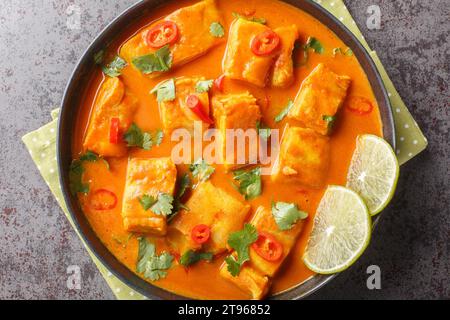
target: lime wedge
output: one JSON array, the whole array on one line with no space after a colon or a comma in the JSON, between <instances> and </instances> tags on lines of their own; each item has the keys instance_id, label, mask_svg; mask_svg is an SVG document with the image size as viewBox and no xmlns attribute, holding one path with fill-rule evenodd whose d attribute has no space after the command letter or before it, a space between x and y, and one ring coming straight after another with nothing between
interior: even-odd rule
<instances>
[{"instance_id":1,"label":"lime wedge","mask_svg":"<svg viewBox=\"0 0 450 320\"><path fill-rule=\"evenodd\" d=\"M397 159L394 152L389 144L383 139L373 135L362 135L357 138L356 148L349 169L347 177L347 187L355 191L364 199L370 211L371 215L375 215L383 210L391 200L394 194L399 175L399 167Z\"/></svg>"},{"instance_id":2,"label":"lime wedge","mask_svg":"<svg viewBox=\"0 0 450 320\"><path fill-rule=\"evenodd\" d=\"M330 274L340 272L346 269L354 263L364 251L370 242L372 224L370 215L366 205L361 197L353 191L344 187L338 186L329 186L324 195L319 205L315 216L313 228L303 258L304 262L309 269L320 274Z\"/></svg>"}]
</instances>

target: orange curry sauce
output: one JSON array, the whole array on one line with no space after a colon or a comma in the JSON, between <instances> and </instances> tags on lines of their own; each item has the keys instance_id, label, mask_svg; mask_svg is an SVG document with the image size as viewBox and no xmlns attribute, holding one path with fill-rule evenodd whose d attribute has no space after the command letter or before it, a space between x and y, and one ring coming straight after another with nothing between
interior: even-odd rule
<instances>
[{"instance_id":1,"label":"orange curry sauce","mask_svg":"<svg viewBox=\"0 0 450 320\"><path fill-rule=\"evenodd\" d=\"M261 89L239 81L225 79L225 92L242 91L248 90L259 99L264 123L273 128L283 129L288 119L276 124L273 119L286 105L289 98L293 100L306 76L321 62L327 64L336 74L349 76L352 82L348 97L359 96L367 98L376 106L376 101L366 75L355 57L339 54L333 57L333 48L346 48L345 44L328 28L306 13L284 3L273 0L218 0L217 3L225 22L224 28L227 32L233 20L233 12L244 14L252 13L256 17L266 18L269 27L275 28L296 23L300 31L300 39L304 44L309 36L317 38L325 48L324 54L311 53L306 65L295 69L295 82L286 89L267 88ZM91 190L104 188L112 191L118 196L118 205L111 211L94 211L88 205L88 195L79 195L81 205L90 223L100 239L115 256L135 273L138 250L138 237L131 237L126 245L119 243L128 239L128 234L124 229L121 214L121 205L124 189L128 157L118 158L109 158L110 172L102 162L85 163L84 181L89 182ZM308 189L298 186L271 182L269 176L263 176L263 194L250 202L253 214L260 204L270 209L271 200L297 203L300 209L310 213L302 233L296 245L273 281L270 294L276 294L302 283L314 274L304 266L301 258L311 230L315 211L325 189L318 190ZM121 76L127 90L137 97L139 105L133 121L145 132L162 128L156 98L149 91L163 80L183 76L203 76L207 79L217 79L222 73L222 61L226 46L225 41L204 55L153 80L144 77L130 66L124 69ZM202 261L187 270L174 263L166 278L152 284L184 296L202 299L248 299L249 297L234 285L220 277L219 272L224 256L220 256L210 263ZM357 135L367 133L382 136L382 126L377 106L370 114L360 115L350 112L345 105L340 112L338 122L331 137L331 163L326 184L345 185L347 171L354 148ZM105 78L99 67L91 79L79 112L73 144L73 159L78 158L83 152L83 141L97 92ZM196 3L191 0L170 2L129 27L108 48L107 59L118 53L121 45L142 28L178 9ZM129 157L170 157L172 144L167 136L161 146L153 148L149 151L133 148L129 150ZM211 180L214 184L238 198L243 198L231 184L233 173L226 173L218 164ZM156 244L158 252L169 250L164 237L148 237ZM185 166L179 166L179 173L186 170Z\"/></svg>"}]
</instances>

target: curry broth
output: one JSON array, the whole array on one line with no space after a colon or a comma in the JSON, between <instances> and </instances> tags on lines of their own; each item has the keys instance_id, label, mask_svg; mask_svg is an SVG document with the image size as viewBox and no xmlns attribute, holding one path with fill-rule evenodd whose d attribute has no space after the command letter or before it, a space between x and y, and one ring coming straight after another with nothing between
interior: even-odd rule
<instances>
[{"instance_id":1,"label":"curry broth","mask_svg":"<svg viewBox=\"0 0 450 320\"><path fill-rule=\"evenodd\" d=\"M295 82L286 89L267 88L261 89L241 82L225 79L225 92L248 90L258 99L265 123L272 128L282 129L288 120L276 124L273 119L285 106L289 98L294 99L303 80L319 62L325 63L337 74L348 75L352 80L349 96L361 96L367 98L376 106L376 101L365 73L354 56L337 55L333 57L332 50L337 47L346 48L345 44L330 30L308 14L286 4L273 0L218 0L218 6L223 16L227 31L233 19L232 12L249 13L267 19L269 27L298 24L303 43L310 36L317 37L326 49L325 54L310 54L307 65L295 69ZM79 199L83 210L93 228L101 240L118 259L134 272L138 253L138 242L135 236L128 239L128 234L123 228L121 213L121 200L123 196L128 157L108 159L111 168L110 172L102 162L86 163L84 180L90 183L91 190L105 188L114 192L120 201L113 210L102 212L91 210L88 205L89 195L80 195ZM297 203L301 209L309 213L304 229L291 254L273 281L272 294L278 293L302 283L314 274L304 266L301 259L311 229L315 211L325 189L317 190L271 182L269 176L263 176L263 194L250 202L253 213L260 204L269 207L272 200ZM222 74L222 60L226 45L226 41L205 55L160 77L150 80L131 67L124 68L121 77L126 87L140 102L134 121L144 132L162 128L156 98L148 92L163 80L181 76L203 76L207 79L215 79ZM201 262L187 269L176 265L169 270L167 278L153 283L158 286L181 295L203 299L245 299L249 297L232 284L219 276L219 268L223 261L223 255L209 263ZM368 115L361 116L350 112L344 106L339 115L339 120L331 139L331 163L327 184L345 185L347 171L354 148L357 135L367 133L382 136L382 127L378 108ZM83 140L97 92L104 78L99 68L91 79L78 116L73 143L73 157L77 158L83 151ZM155 10L151 14L126 30L108 49L111 55L116 54L123 43L142 28L179 8L196 3L190 0L172 2ZM153 157L170 156L172 144L167 136L161 145L149 151L130 149L129 157ZM232 177L218 165L211 179L213 183L238 198L243 198L231 185ZM154 241L159 251L170 250L164 239L155 237ZM178 171L186 171L185 166L179 166Z\"/></svg>"}]
</instances>

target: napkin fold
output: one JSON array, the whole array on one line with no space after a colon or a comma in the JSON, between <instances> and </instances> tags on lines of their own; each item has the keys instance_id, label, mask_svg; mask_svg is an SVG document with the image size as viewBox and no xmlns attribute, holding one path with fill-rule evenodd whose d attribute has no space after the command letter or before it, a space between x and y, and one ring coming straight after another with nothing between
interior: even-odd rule
<instances>
[{"instance_id":1,"label":"napkin fold","mask_svg":"<svg viewBox=\"0 0 450 320\"><path fill-rule=\"evenodd\" d=\"M400 164L403 164L421 152L426 148L428 143L417 123L412 116L392 83L375 51L371 50L350 14L342 0L317 0L315 1L333 14L353 32L369 52L381 75L386 88L393 108L396 131L397 155ZM67 209L59 182L59 176L57 168L56 149L57 118L60 110L56 109L51 112L52 121L35 131L29 133L22 137L22 139L42 176L61 207L65 215L79 236L80 236ZM98 260L80 237L87 251L117 298L123 300L142 300L147 298L132 289L111 274L105 266Z\"/></svg>"}]
</instances>

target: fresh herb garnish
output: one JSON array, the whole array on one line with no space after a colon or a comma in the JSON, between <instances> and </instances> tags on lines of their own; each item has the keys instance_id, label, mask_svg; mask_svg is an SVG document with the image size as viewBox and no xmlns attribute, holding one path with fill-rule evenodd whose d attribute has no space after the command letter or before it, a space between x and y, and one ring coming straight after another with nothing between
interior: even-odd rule
<instances>
[{"instance_id":1,"label":"fresh herb garnish","mask_svg":"<svg viewBox=\"0 0 450 320\"><path fill-rule=\"evenodd\" d=\"M337 54L341 54L347 56L351 56L353 55L353 51L349 48L348 48L344 51L339 47L333 49L333 54L334 58Z\"/></svg>"},{"instance_id":2,"label":"fresh herb garnish","mask_svg":"<svg viewBox=\"0 0 450 320\"><path fill-rule=\"evenodd\" d=\"M291 100L289 100L287 105L286 106L275 118L275 122L281 122L288 114L294 105L293 101Z\"/></svg>"},{"instance_id":3,"label":"fresh herb garnish","mask_svg":"<svg viewBox=\"0 0 450 320\"><path fill-rule=\"evenodd\" d=\"M299 210L297 205L292 203L279 202L275 203L272 203L272 214L277 224L279 229L283 231L290 230L297 221L305 219L309 216L307 213Z\"/></svg>"},{"instance_id":4,"label":"fresh herb garnish","mask_svg":"<svg viewBox=\"0 0 450 320\"><path fill-rule=\"evenodd\" d=\"M318 40L314 37L309 37L305 46L305 50L312 49L315 53L322 54L324 53L324 48L320 41Z\"/></svg>"},{"instance_id":5,"label":"fresh herb garnish","mask_svg":"<svg viewBox=\"0 0 450 320\"><path fill-rule=\"evenodd\" d=\"M170 79L159 84L153 89L151 90L150 94L155 94L156 92L158 102L171 101L173 101L176 97L176 92L175 83L174 79Z\"/></svg>"},{"instance_id":6,"label":"fresh herb garnish","mask_svg":"<svg viewBox=\"0 0 450 320\"><path fill-rule=\"evenodd\" d=\"M168 216L172 214L173 204L174 199L172 195L165 193L159 193L157 197L149 195L143 195L142 197L138 198L139 202L145 211L150 210L154 213L158 215Z\"/></svg>"},{"instance_id":7,"label":"fresh herb garnish","mask_svg":"<svg viewBox=\"0 0 450 320\"><path fill-rule=\"evenodd\" d=\"M193 176L197 178L199 182L203 182L208 180L215 171L215 168L207 163L206 161L200 158L194 163L190 165L190 171L192 172Z\"/></svg>"},{"instance_id":8,"label":"fresh herb garnish","mask_svg":"<svg viewBox=\"0 0 450 320\"><path fill-rule=\"evenodd\" d=\"M264 25L267 24L267 20L265 18L249 17L245 16L235 12L232 13L232 16L236 18L240 18L249 21L259 23Z\"/></svg>"},{"instance_id":9,"label":"fresh herb garnish","mask_svg":"<svg viewBox=\"0 0 450 320\"><path fill-rule=\"evenodd\" d=\"M159 129L152 133L144 132L135 124L133 123L124 135L123 137L126 142L128 147L137 147L141 148L145 150L150 150L154 146L159 146L162 142L164 136L163 132Z\"/></svg>"},{"instance_id":10,"label":"fresh herb garnish","mask_svg":"<svg viewBox=\"0 0 450 320\"><path fill-rule=\"evenodd\" d=\"M142 273L144 277L153 281L158 280L167 276L167 271L172 265L173 260L173 256L166 252L163 252L159 257L156 253L156 249L155 245L145 238L139 238L139 247L137 264L136 269L138 273Z\"/></svg>"},{"instance_id":11,"label":"fresh herb garnish","mask_svg":"<svg viewBox=\"0 0 450 320\"><path fill-rule=\"evenodd\" d=\"M83 166L83 162L95 162L99 160L104 162L108 170L110 169L109 163L103 158L99 156L95 153L91 151L87 151L85 154L81 155L78 160L73 160L70 166L69 177L69 187L73 195L76 195L78 193L82 193L87 194L89 191L89 184L83 182L83 174L85 170Z\"/></svg>"},{"instance_id":12,"label":"fresh herb garnish","mask_svg":"<svg viewBox=\"0 0 450 320\"><path fill-rule=\"evenodd\" d=\"M239 186L238 191L243 195L244 195L246 200L250 200L255 198L262 194L262 189L261 174L261 170L259 167L248 171L242 170L238 170L234 172L234 180L239 181Z\"/></svg>"},{"instance_id":13,"label":"fresh herb garnish","mask_svg":"<svg viewBox=\"0 0 450 320\"><path fill-rule=\"evenodd\" d=\"M175 196L173 213L168 218L169 221L172 220L181 209L189 210L190 209L180 202L189 187L193 186L190 178L188 174L185 174L179 179L178 184L178 190L176 196Z\"/></svg>"},{"instance_id":14,"label":"fresh herb garnish","mask_svg":"<svg viewBox=\"0 0 450 320\"><path fill-rule=\"evenodd\" d=\"M159 71L163 71L162 72L170 70L172 63L172 56L168 44L160 49L151 54L148 54L143 56L137 57L132 60L133 65L144 74L148 74Z\"/></svg>"},{"instance_id":15,"label":"fresh herb garnish","mask_svg":"<svg viewBox=\"0 0 450 320\"><path fill-rule=\"evenodd\" d=\"M154 197L149 195L143 195L142 197L138 198L139 202L145 211L149 210L157 201L157 198Z\"/></svg>"},{"instance_id":16,"label":"fresh herb garnish","mask_svg":"<svg viewBox=\"0 0 450 320\"><path fill-rule=\"evenodd\" d=\"M229 246L236 251L237 258L232 255L228 256L225 260L228 266L226 267L232 276L237 276L239 273L242 266L245 262L250 260L249 253L249 246L253 243L257 241L258 237L258 233L256 229L253 225L247 223L244 225L244 229L230 234L228 241Z\"/></svg>"},{"instance_id":17,"label":"fresh herb garnish","mask_svg":"<svg viewBox=\"0 0 450 320\"><path fill-rule=\"evenodd\" d=\"M300 67L306 65L309 58L309 50L311 49L315 52L322 55L325 50L323 46L320 42L320 41L313 37L309 37L305 45L302 45L298 42L295 43L293 56L296 57L298 56L298 52L301 48L303 55L300 61L295 63L295 67ZM295 61L297 61L297 58L295 58Z\"/></svg>"},{"instance_id":18,"label":"fresh herb garnish","mask_svg":"<svg viewBox=\"0 0 450 320\"><path fill-rule=\"evenodd\" d=\"M204 260L209 262L213 260L213 255L212 253L208 253L196 252L192 250L189 250L181 256L180 260L180 264L185 267L188 267L200 261L200 260Z\"/></svg>"},{"instance_id":19,"label":"fresh herb garnish","mask_svg":"<svg viewBox=\"0 0 450 320\"><path fill-rule=\"evenodd\" d=\"M223 26L218 22L212 22L210 26L210 34L215 37L217 38L221 38L225 35L225 31Z\"/></svg>"},{"instance_id":20,"label":"fresh herb garnish","mask_svg":"<svg viewBox=\"0 0 450 320\"><path fill-rule=\"evenodd\" d=\"M94 55L94 61L96 65L101 65L103 63L105 51L103 49L101 50L95 54Z\"/></svg>"},{"instance_id":21,"label":"fresh herb garnish","mask_svg":"<svg viewBox=\"0 0 450 320\"><path fill-rule=\"evenodd\" d=\"M215 80L205 80L197 82L196 87L196 92L199 93L203 93L207 92L212 88L214 81Z\"/></svg>"},{"instance_id":22,"label":"fresh herb garnish","mask_svg":"<svg viewBox=\"0 0 450 320\"><path fill-rule=\"evenodd\" d=\"M83 154L80 158L81 161L94 162L100 160L104 163L108 170L110 170L110 166L108 161L102 157L93 152L88 150L85 154Z\"/></svg>"},{"instance_id":23,"label":"fresh herb garnish","mask_svg":"<svg viewBox=\"0 0 450 320\"><path fill-rule=\"evenodd\" d=\"M69 177L69 184L72 195L76 195L78 193L82 193L87 194L89 191L89 184L83 183L82 178L84 171L84 169L82 165L82 161L78 160L74 160L71 164L70 166Z\"/></svg>"},{"instance_id":24,"label":"fresh herb garnish","mask_svg":"<svg viewBox=\"0 0 450 320\"><path fill-rule=\"evenodd\" d=\"M330 133L333 129L336 122L336 116L323 115L323 119L327 124L328 133L329 131Z\"/></svg>"},{"instance_id":25,"label":"fresh herb garnish","mask_svg":"<svg viewBox=\"0 0 450 320\"><path fill-rule=\"evenodd\" d=\"M271 135L271 128L270 128L266 126L260 121L258 121L256 125L256 127L258 131L259 136L263 139L267 141Z\"/></svg>"},{"instance_id":26,"label":"fresh herb garnish","mask_svg":"<svg viewBox=\"0 0 450 320\"><path fill-rule=\"evenodd\" d=\"M117 77L122 74L121 73L123 69L127 66L127 64L125 60L118 56L116 56L110 63L102 68L103 72L110 77Z\"/></svg>"}]
</instances>

